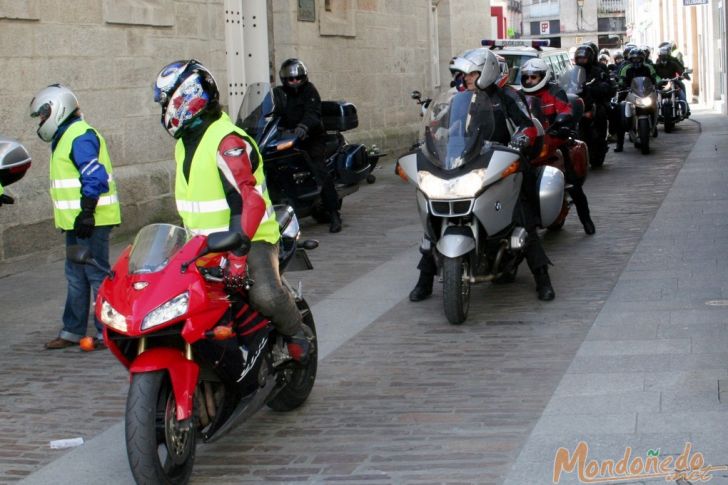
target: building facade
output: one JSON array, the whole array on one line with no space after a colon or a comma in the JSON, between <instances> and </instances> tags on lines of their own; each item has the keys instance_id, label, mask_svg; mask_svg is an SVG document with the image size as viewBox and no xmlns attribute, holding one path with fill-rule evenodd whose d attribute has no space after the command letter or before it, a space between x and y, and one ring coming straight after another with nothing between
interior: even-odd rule
<instances>
[{"instance_id":1,"label":"building facade","mask_svg":"<svg viewBox=\"0 0 728 485\"><path fill-rule=\"evenodd\" d=\"M358 106L360 128L348 133L351 138L375 143L391 154L402 150L414 141L419 118L418 110L408 95L416 88L429 95L449 85L448 60L464 49L480 46L480 39L490 35L490 5L488 0L133 0L82 0L71 2L59 0L0 0L0 66L5 77L0 110L0 134L18 139L30 149L34 165L24 179L7 189L17 204L0 208L0 275L10 270L3 263L60 256L64 238L53 227L51 202L48 193L48 164L50 147L35 136L36 121L29 118L28 107L33 95L48 84L59 82L72 88L77 93L85 118L105 136L113 163L122 207L122 225L115 233L132 233L148 222L177 220L173 199L174 170L173 141L159 124L159 107L152 101L152 85L161 66L178 59L196 58L212 70L221 89L222 102L234 115L246 84L238 72L243 61L230 36L240 36L240 29L265 26L267 57L267 66L262 69L276 79L278 65L288 57L299 57L307 63L311 77L324 99L344 99ZM245 57L255 56L261 49L243 53ZM261 25L260 11L265 13L265 23Z\"/></svg>"},{"instance_id":2,"label":"building facade","mask_svg":"<svg viewBox=\"0 0 728 485\"><path fill-rule=\"evenodd\" d=\"M586 42L596 42L600 48L617 48L621 46L626 32L626 14L627 0L525 0L522 7L523 15L522 26L523 38L543 38L551 40L551 46L568 48Z\"/></svg>"}]
</instances>

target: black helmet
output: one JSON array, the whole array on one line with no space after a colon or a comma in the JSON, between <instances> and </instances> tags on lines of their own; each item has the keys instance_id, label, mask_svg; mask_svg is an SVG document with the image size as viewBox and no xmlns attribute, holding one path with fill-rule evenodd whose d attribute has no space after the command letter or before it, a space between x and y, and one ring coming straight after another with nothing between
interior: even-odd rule
<instances>
[{"instance_id":1,"label":"black helmet","mask_svg":"<svg viewBox=\"0 0 728 485\"><path fill-rule=\"evenodd\" d=\"M624 49L623 54L623 55L625 59L629 59L629 55L632 49L633 49L637 47L635 44L627 44Z\"/></svg>"},{"instance_id":2,"label":"black helmet","mask_svg":"<svg viewBox=\"0 0 728 485\"><path fill-rule=\"evenodd\" d=\"M304 63L296 58L290 58L283 62L279 71L279 77L283 85L294 89L295 91L297 89L308 81L308 71ZM301 81L293 86L290 81Z\"/></svg>"},{"instance_id":3,"label":"black helmet","mask_svg":"<svg viewBox=\"0 0 728 485\"><path fill-rule=\"evenodd\" d=\"M628 59L631 64L636 68L641 67L644 62L646 58L644 51L638 48L633 48L630 52Z\"/></svg>"},{"instance_id":4,"label":"black helmet","mask_svg":"<svg viewBox=\"0 0 728 485\"><path fill-rule=\"evenodd\" d=\"M589 45L583 44L578 46L574 54L574 60L575 64L583 66L593 65L596 57L595 52Z\"/></svg>"},{"instance_id":5,"label":"black helmet","mask_svg":"<svg viewBox=\"0 0 728 485\"><path fill-rule=\"evenodd\" d=\"M666 63L667 63L668 60L670 56L671 49L669 44L666 44L659 48L657 62L661 64Z\"/></svg>"}]
</instances>

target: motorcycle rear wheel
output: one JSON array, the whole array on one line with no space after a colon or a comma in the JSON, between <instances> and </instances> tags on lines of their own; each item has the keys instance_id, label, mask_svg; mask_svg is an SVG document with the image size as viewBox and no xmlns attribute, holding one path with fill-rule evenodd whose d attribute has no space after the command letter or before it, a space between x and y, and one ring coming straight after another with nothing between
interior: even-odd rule
<instances>
[{"instance_id":1,"label":"motorcycle rear wheel","mask_svg":"<svg viewBox=\"0 0 728 485\"><path fill-rule=\"evenodd\" d=\"M305 334L311 339L311 346L308 359L304 365L296 366L283 372L289 373L286 375L287 383L266 405L275 411L284 412L294 410L303 404L309 396L314 384L317 372L318 346L316 329L314 320L308 304L302 298L297 304L302 314Z\"/></svg>"},{"instance_id":2,"label":"motorcycle rear wheel","mask_svg":"<svg viewBox=\"0 0 728 485\"><path fill-rule=\"evenodd\" d=\"M664 125L664 129L666 133L670 133L674 130L675 124L675 122L671 119L669 120L665 120Z\"/></svg>"},{"instance_id":3,"label":"motorcycle rear wheel","mask_svg":"<svg viewBox=\"0 0 728 485\"><path fill-rule=\"evenodd\" d=\"M463 276L467 274L468 264L464 256L453 258L445 257L443 263L443 290L444 308L445 314L449 322L454 325L458 325L463 323L467 317L469 309L470 293L470 284Z\"/></svg>"},{"instance_id":4,"label":"motorcycle rear wheel","mask_svg":"<svg viewBox=\"0 0 728 485\"><path fill-rule=\"evenodd\" d=\"M127 454L131 470L137 484L170 484L187 483L192 472L195 457L196 429L192 420L176 421L176 404L169 376L166 371L136 373L132 377L127 400L125 426Z\"/></svg>"},{"instance_id":5,"label":"motorcycle rear wheel","mask_svg":"<svg viewBox=\"0 0 728 485\"><path fill-rule=\"evenodd\" d=\"M650 153L650 124L648 119L644 118L638 120L638 131L640 142L640 147L641 153L645 155Z\"/></svg>"}]
</instances>

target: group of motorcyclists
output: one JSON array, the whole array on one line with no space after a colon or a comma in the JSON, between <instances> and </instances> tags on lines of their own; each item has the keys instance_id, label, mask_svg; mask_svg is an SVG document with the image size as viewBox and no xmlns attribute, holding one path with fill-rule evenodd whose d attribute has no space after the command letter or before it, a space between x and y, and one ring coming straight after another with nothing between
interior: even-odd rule
<instances>
[{"instance_id":1,"label":"group of motorcyclists","mask_svg":"<svg viewBox=\"0 0 728 485\"><path fill-rule=\"evenodd\" d=\"M558 143L566 143L569 132L579 134L587 143L592 166L601 166L608 149L609 138L616 138L615 152L623 151L625 128L622 105L612 100L619 93L618 101L623 101L633 77L646 76L658 86L661 79L683 75L685 70L674 42L664 42L660 46L656 64L651 62L649 49L630 44L612 58L607 49L599 51L597 45L591 42L577 46L573 53L573 64L585 70L585 78L579 94L585 111L592 113L580 121L574 118L571 104L564 90L552 76L550 68L544 60L537 57L527 60L520 68L520 91L500 81L508 79L508 67L503 59L487 47L469 50L451 60L450 67L453 78L451 89L477 91L478 95L489 97L497 119L491 141L509 145L520 150L526 159L535 157L532 147L537 143L537 134L531 117L537 114L529 111L527 97L538 97L540 109L539 121ZM538 237L537 229L539 225L534 174L527 162L522 167L524 177L519 222L528 232L525 256L535 280L538 298L546 302L555 298L555 293L548 275L549 260ZM583 189L584 177L576 174L568 156L568 150L561 150L564 155L565 178L568 192L575 206L581 223L586 234L595 235L596 228L590 214L588 201ZM418 266L420 273L417 283L409 296L411 301L421 301L432 294L434 277L438 270L432 252L433 242L424 237L420 249L422 256ZM685 86L680 85L680 99L686 101Z\"/></svg>"}]
</instances>

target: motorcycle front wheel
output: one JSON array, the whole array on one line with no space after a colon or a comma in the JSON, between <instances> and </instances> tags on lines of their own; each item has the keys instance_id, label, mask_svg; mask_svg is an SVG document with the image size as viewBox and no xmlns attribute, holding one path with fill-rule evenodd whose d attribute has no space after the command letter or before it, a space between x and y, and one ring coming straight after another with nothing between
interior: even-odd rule
<instances>
[{"instance_id":1,"label":"motorcycle front wheel","mask_svg":"<svg viewBox=\"0 0 728 485\"><path fill-rule=\"evenodd\" d=\"M158 371L133 374L127 400L125 429L128 460L135 480L139 484L180 484L187 483L192 472L195 456L196 430L191 419L181 422L176 420L176 404L170 379L166 371Z\"/></svg>"},{"instance_id":2,"label":"motorcycle front wheel","mask_svg":"<svg viewBox=\"0 0 728 485\"><path fill-rule=\"evenodd\" d=\"M638 133L640 141L640 147L641 153L645 155L650 153L650 121L646 118L642 118L638 120Z\"/></svg>"},{"instance_id":3,"label":"motorcycle front wheel","mask_svg":"<svg viewBox=\"0 0 728 485\"><path fill-rule=\"evenodd\" d=\"M469 309L470 291L470 284L466 277L468 270L468 263L464 256L453 258L444 257L442 272L443 272L443 289L444 309L446 317L451 324L458 325L463 323L467 317Z\"/></svg>"},{"instance_id":4,"label":"motorcycle front wheel","mask_svg":"<svg viewBox=\"0 0 728 485\"><path fill-rule=\"evenodd\" d=\"M670 133L674 130L675 124L674 120L671 118L669 119L665 119L664 124L664 129L666 133Z\"/></svg>"}]
</instances>

